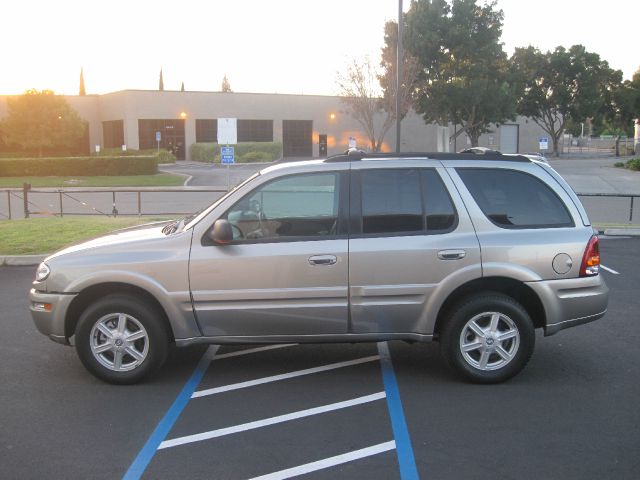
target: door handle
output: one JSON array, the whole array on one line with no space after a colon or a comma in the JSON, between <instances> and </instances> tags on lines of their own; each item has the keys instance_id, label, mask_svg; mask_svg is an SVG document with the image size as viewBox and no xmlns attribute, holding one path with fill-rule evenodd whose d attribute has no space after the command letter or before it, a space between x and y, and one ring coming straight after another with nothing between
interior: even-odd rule
<instances>
[{"instance_id":1,"label":"door handle","mask_svg":"<svg viewBox=\"0 0 640 480\"><path fill-rule=\"evenodd\" d=\"M439 259L444 260L455 260L465 258L466 254L465 250L442 250L437 253Z\"/></svg>"},{"instance_id":2,"label":"door handle","mask_svg":"<svg viewBox=\"0 0 640 480\"><path fill-rule=\"evenodd\" d=\"M317 255L311 256L308 260L311 265L334 265L337 261L337 257L334 255Z\"/></svg>"}]
</instances>

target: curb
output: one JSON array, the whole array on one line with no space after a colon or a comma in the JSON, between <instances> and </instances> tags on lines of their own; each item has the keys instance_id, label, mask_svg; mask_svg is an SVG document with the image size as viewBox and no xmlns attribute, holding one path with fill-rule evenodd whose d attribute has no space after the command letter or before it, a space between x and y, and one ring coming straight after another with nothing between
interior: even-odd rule
<instances>
[{"instance_id":1,"label":"curb","mask_svg":"<svg viewBox=\"0 0 640 480\"><path fill-rule=\"evenodd\" d=\"M635 237L640 236L640 228L609 228L604 230L604 235L611 236L631 236Z\"/></svg>"},{"instance_id":2,"label":"curb","mask_svg":"<svg viewBox=\"0 0 640 480\"><path fill-rule=\"evenodd\" d=\"M20 255L4 256L0 256L0 266L36 266L40 264L49 254L44 254L40 255Z\"/></svg>"}]
</instances>

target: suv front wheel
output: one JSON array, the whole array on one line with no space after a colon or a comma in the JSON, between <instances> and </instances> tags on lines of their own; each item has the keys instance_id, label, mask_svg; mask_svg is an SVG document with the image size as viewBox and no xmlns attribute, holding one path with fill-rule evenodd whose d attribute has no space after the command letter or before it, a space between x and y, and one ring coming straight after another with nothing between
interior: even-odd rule
<instances>
[{"instance_id":1,"label":"suv front wheel","mask_svg":"<svg viewBox=\"0 0 640 480\"><path fill-rule=\"evenodd\" d=\"M114 294L106 296L90 306L82 313L75 331L76 350L84 366L97 377L110 383L119 384L129 384L138 382L160 367L164 363L168 349L168 335L162 323L161 314L147 304L127 295Z\"/></svg>"},{"instance_id":2,"label":"suv front wheel","mask_svg":"<svg viewBox=\"0 0 640 480\"><path fill-rule=\"evenodd\" d=\"M441 351L448 364L465 378L476 383L497 383L507 380L523 369L533 352L535 341L535 333L533 324L527 312L519 303L509 296L495 292L483 292L466 298L458 308L454 309L443 325L440 338Z\"/></svg>"}]
</instances>

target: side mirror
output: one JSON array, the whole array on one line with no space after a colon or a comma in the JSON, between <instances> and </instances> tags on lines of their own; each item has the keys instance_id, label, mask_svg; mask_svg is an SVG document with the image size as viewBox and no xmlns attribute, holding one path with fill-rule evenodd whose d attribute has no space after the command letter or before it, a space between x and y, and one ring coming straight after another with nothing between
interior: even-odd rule
<instances>
[{"instance_id":1,"label":"side mirror","mask_svg":"<svg viewBox=\"0 0 640 480\"><path fill-rule=\"evenodd\" d=\"M218 219L214 224L212 229L209 234L209 236L214 243L223 245L231 243L233 239L233 231L230 223L225 219Z\"/></svg>"}]
</instances>

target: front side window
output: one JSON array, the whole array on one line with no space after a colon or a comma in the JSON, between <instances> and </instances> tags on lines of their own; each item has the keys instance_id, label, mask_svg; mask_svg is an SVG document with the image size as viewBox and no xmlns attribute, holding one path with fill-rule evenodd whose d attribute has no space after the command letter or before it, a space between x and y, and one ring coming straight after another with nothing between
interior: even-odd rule
<instances>
[{"instance_id":1,"label":"front side window","mask_svg":"<svg viewBox=\"0 0 640 480\"><path fill-rule=\"evenodd\" d=\"M235 241L301 240L335 236L337 227L338 211L339 173L302 174L289 176L272 181L259 187L239 201L225 215L232 227Z\"/></svg>"},{"instance_id":2,"label":"front side window","mask_svg":"<svg viewBox=\"0 0 640 480\"><path fill-rule=\"evenodd\" d=\"M552 189L535 176L520 171L501 169L457 168L457 172L483 213L495 224L503 228L536 228L573 226L573 222L565 205Z\"/></svg>"}]
</instances>

